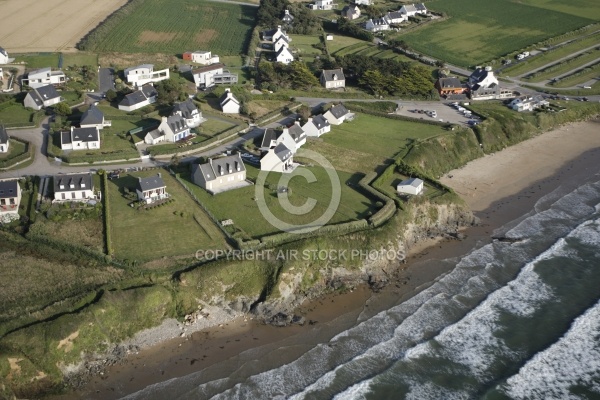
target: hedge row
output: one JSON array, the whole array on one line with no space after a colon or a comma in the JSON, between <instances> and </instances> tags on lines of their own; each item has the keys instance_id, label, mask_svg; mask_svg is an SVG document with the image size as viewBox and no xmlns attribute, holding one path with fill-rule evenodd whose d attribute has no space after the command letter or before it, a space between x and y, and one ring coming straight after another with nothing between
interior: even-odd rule
<instances>
[{"instance_id":1,"label":"hedge row","mask_svg":"<svg viewBox=\"0 0 600 400\"><path fill-rule=\"evenodd\" d=\"M70 254L80 259L89 260L94 260L102 264L107 264L110 262L104 254L84 247L54 239L49 235L38 233L34 229L30 229L26 236L29 240L42 243L62 252Z\"/></svg>"},{"instance_id":2,"label":"hedge row","mask_svg":"<svg viewBox=\"0 0 600 400\"><path fill-rule=\"evenodd\" d=\"M370 184L377 176L376 172L373 171L366 174L358 183L360 187L372 196L384 202L384 206L369 218L369 222L372 226L376 227L381 225L391 218L394 214L396 210L394 200L372 187Z\"/></svg>"},{"instance_id":3,"label":"hedge row","mask_svg":"<svg viewBox=\"0 0 600 400\"><path fill-rule=\"evenodd\" d=\"M109 220L110 222L109 198L108 191L108 180L106 172L102 171L100 174L102 183L102 194L103 216L104 230L105 246L106 254L110 256L114 255L114 251L112 247L110 225Z\"/></svg>"},{"instance_id":4,"label":"hedge row","mask_svg":"<svg viewBox=\"0 0 600 400\"><path fill-rule=\"evenodd\" d=\"M29 159L33 159L35 152L35 146L28 142L24 140L14 137L10 139L16 141L26 144L26 151L17 155L1 160L0 161L0 169L4 169L9 168L18 163Z\"/></svg>"},{"instance_id":5,"label":"hedge row","mask_svg":"<svg viewBox=\"0 0 600 400\"><path fill-rule=\"evenodd\" d=\"M390 114L373 110L367 107L361 106L357 104L352 104L352 111L356 111L376 116L397 120L401 120L405 121L416 122L432 125L445 127L450 124L442 122L426 119L419 119L401 115L395 114Z\"/></svg>"},{"instance_id":6,"label":"hedge row","mask_svg":"<svg viewBox=\"0 0 600 400\"><path fill-rule=\"evenodd\" d=\"M277 116L281 115L288 110L293 110L301 106L302 104L303 103L294 102L290 102L290 103L278 109L272 111L262 116L258 119L257 118L256 122L258 125L262 124Z\"/></svg>"},{"instance_id":7,"label":"hedge row","mask_svg":"<svg viewBox=\"0 0 600 400\"><path fill-rule=\"evenodd\" d=\"M337 234L335 235L345 234L367 229L369 228L368 220L362 219L361 220L351 221L343 223L328 225L323 226L309 233L305 233L283 232L262 237L260 240L262 247L269 246L274 246L302 239L329 234Z\"/></svg>"},{"instance_id":8,"label":"hedge row","mask_svg":"<svg viewBox=\"0 0 600 400\"><path fill-rule=\"evenodd\" d=\"M185 147L173 149L171 146L157 145L152 146L148 147L148 151L151 155L153 157L160 155L170 155L187 152L210 145L214 143L224 139L248 127L248 124L243 123L218 134L207 140L202 141Z\"/></svg>"}]
</instances>

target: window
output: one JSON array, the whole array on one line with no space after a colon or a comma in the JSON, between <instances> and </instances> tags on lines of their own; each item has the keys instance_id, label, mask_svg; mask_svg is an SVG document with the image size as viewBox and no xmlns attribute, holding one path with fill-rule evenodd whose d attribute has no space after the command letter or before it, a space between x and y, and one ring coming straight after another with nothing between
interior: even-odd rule
<instances>
[{"instance_id":1,"label":"window","mask_svg":"<svg viewBox=\"0 0 600 400\"><path fill-rule=\"evenodd\" d=\"M75 199L76 198L76 194L77 193L73 192L71 194L72 199Z\"/></svg>"},{"instance_id":2,"label":"window","mask_svg":"<svg viewBox=\"0 0 600 400\"><path fill-rule=\"evenodd\" d=\"M5 205L6 203L5 204L5 199L0 199L0 205Z\"/></svg>"},{"instance_id":3,"label":"window","mask_svg":"<svg viewBox=\"0 0 600 400\"><path fill-rule=\"evenodd\" d=\"M63 193L62 192L61 197L64 201L66 199L66 195L67 194Z\"/></svg>"},{"instance_id":4,"label":"window","mask_svg":"<svg viewBox=\"0 0 600 400\"><path fill-rule=\"evenodd\" d=\"M86 192L84 191L82 191L81 194L82 195L81 198L86 198Z\"/></svg>"}]
</instances>

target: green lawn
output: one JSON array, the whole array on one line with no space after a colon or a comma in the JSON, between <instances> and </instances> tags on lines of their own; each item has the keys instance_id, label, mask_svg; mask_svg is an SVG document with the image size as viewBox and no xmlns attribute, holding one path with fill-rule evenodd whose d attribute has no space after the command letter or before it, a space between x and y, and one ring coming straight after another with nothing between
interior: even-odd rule
<instances>
[{"instance_id":1,"label":"green lawn","mask_svg":"<svg viewBox=\"0 0 600 400\"><path fill-rule=\"evenodd\" d=\"M9 151L5 153L0 153L0 160L3 160L15 157L16 156L26 152L27 150L27 145L24 143L11 139L9 139Z\"/></svg>"},{"instance_id":2,"label":"green lawn","mask_svg":"<svg viewBox=\"0 0 600 400\"><path fill-rule=\"evenodd\" d=\"M300 168L290 175L283 175L279 173L269 173L266 182L269 187L264 189L266 203L270 211L278 218L285 222L292 224L305 224L315 220L324 213L331 200L332 188L327 171L321 167ZM232 219L236 228L240 229L250 237L255 238L270 234L278 233L279 229L275 227L263 217L255 200L255 186L250 186L218 194L213 196L190 181L189 173L182 176L197 197L219 220ZM337 171L341 189L341 202L330 222L337 223L361 219L366 217L376 210L375 203L354 188L362 176L358 174ZM307 214L293 215L284 210L279 203L276 188L282 185L279 180L283 177L292 177L287 186L290 191L289 199L292 204L299 207L312 198L316 200L315 207ZM305 169L314 174L317 181L310 183L298 173ZM246 165L248 178L254 178L258 176L259 171L250 165Z\"/></svg>"},{"instance_id":3,"label":"green lawn","mask_svg":"<svg viewBox=\"0 0 600 400\"><path fill-rule=\"evenodd\" d=\"M96 54L81 52L76 53L63 53L63 67L70 66L86 66L84 65L97 66L98 64L98 55Z\"/></svg>"},{"instance_id":4,"label":"green lawn","mask_svg":"<svg viewBox=\"0 0 600 400\"><path fill-rule=\"evenodd\" d=\"M591 47L600 43L600 32L593 35L578 40L539 55L537 55L502 70L502 75L511 76L518 76L526 73L531 70L539 68L556 61L561 58L567 57L575 52Z\"/></svg>"},{"instance_id":5,"label":"green lawn","mask_svg":"<svg viewBox=\"0 0 600 400\"><path fill-rule=\"evenodd\" d=\"M578 71L574 71L574 75L570 75L563 78L558 82L551 87L564 88L583 84L587 82L600 77L600 62L595 64L587 67L583 69L581 73Z\"/></svg>"},{"instance_id":6,"label":"green lawn","mask_svg":"<svg viewBox=\"0 0 600 400\"><path fill-rule=\"evenodd\" d=\"M536 72L534 76L526 77L529 82L540 82L567 73L571 71L575 71L584 65L600 58L600 50L596 49L593 49L588 52L583 53L562 62L553 65L540 71Z\"/></svg>"},{"instance_id":7,"label":"green lawn","mask_svg":"<svg viewBox=\"0 0 600 400\"><path fill-rule=\"evenodd\" d=\"M137 176L145 177L158 174L159 170L153 170L123 175L117 180L109 181L108 189L112 243L116 257L124 259L143 261L172 256L193 256L197 250L210 249L221 249L227 247L222 233L175 179L163 170L160 170L166 186L166 190L175 201L165 205L149 210L138 210L129 206L130 201L121 195L121 190L125 187L133 189L137 182Z\"/></svg>"},{"instance_id":8,"label":"green lawn","mask_svg":"<svg viewBox=\"0 0 600 400\"><path fill-rule=\"evenodd\" d=\"M382 164L405 148L411 139L423 139L445 133L441 126L423 124L415 122L397 120L365 114L357 113L355 119L338 126L332 126L331 132L327 133L315 140L310 140L307 147L324 155L333 164L336 169L350 172L371 171L377 166Z\"/></svg>"},{"instance_id":9,"label":"green lawn","mask_svg":"<svg viewBox=\"0 0 600 400\"><path fill-rule=\"evenodd\" d=\"M89 35L82 43L82 49L93 52L111 52L117 49L121 52L132 53L159 53L178 54L199 49L208 49L221 56L243 54L249 42L252 30L256 22L257 7L236 4L204 1L173 0L168 2L157 0L147 0L145 1L132 1L111 16Z\"/></svg>"},{"instance_id":10,"label":"green lawn","mask_svg":"<svg viewBox=\"0 0 600 400\"><path fill-rule=\"evenodd\" d=\"M409 45L418 51L457 65L472 66L480 64L549 38L596 22L598 12L584 17L544 8L545 0L532 0L527 4L513 0L481 0L475 7L471 0L436 0L426 3L429 9L445 13L450 16L448 20L425 27L401 36ZM592 0L575 0L567 3L563 2L560 8L574 11L581 6L590 5Z\"/></svg>"},{"instance_id":11,"label":"green lawn","mask_svg":"<svg viewBox=\"0 0 600 400\"><path fill-rule=\"evenodd\" d=\"M107 127L100 131L100 149L96 150L61 150L60 145L60 133L52 132L52 142L49 149L51 154L63 158L68 162L76 163L90 161L114 160L129 159L135 159L139 157L138 151L133 143L125 133L115 133L119 126L129 126L129 121L115 121L112 132Z\"/></svg>"},{"instance_id":12,"label":"green lawn","mask_svg":"<svg viewBox=\"0 0 600 400\"><path fill-rule=\"evenodd\" d=\"M342 49L355 45L368 44L368 43L362 40L353 37L340 35L335 32L327 32L333 35L333 41L327 41L326 43L330 53L333 54Z\"/></svg>"},{"instance_id":13,"label":"green lawn","mask_svg":"<svg viewBox=\"0 0 600 400\"><path fill-rule=\"evenodd\" d=\"M591 19L600 20L600 9L597 0L573 0L564 2L553 0L520 0L520 3L555 11L563 13Z\"/></svg>"},{"instance_id":14,"label":"green lawn","mask_svg":"<svg viewBox=\"0 0 600 400\"><path fill-rule=\"evenodd\" d=\"M388 48L381 48L378 46L362 41L358 41L346 47L342 47L335 52L335 55L343 56L353 54L355 54L371 58L393 59L397 61L406 62L413 62L418 62L402 54L397 53ZM426 66L430 69L432 67Z\"/></svg>"},{"instance_id":15,"label":"green lawn","mask_svg":"<svg viewBox=\"0 0 600 400\"><path fill-rule=\"evenodd\" d=\"M304 62L312 62L316 56L319 56L323 53L318 49L312 46L321 43L321 35L291 35L292 43L291 41L290 45L293 49L297 49L296 56L301 57Z\"/></svg>"},{"instance_id":16,"label":"green lawn","mask_svg":"<svg viewBox=\"0 0 600 400\"><path fill-rule=\"evenodd\" d=\"M25 108L21 103L16 103L6 108L0 109L0 123L5 125L10 126L14 124L18 124L27 125L32 122L32 119L35 112L30 109Z\"/></svg>"},{"instance_id":17,"label":"green lawn","mask_svg":"<svg viewBox=\"0 0 600 400\"><path fill-rule=\"evenodd\" d=\"M24 62L28 69L44 68L45 67L58 68L59 58L59 53L25 53L23 54L11 54L11 57L15 57L15 63L19 63Z\"/></svg>"}]
</instances>

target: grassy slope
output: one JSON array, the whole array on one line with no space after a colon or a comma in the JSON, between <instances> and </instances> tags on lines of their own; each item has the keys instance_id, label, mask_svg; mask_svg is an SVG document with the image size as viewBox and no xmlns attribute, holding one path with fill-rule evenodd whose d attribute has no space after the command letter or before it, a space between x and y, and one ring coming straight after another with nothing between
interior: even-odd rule
<instances>
[{"instance_id":1,"label":"grassy slope","mask_svg":"<svg viewBox=\"0 0 600 400\"><path fill-rule=\"evenodd\" d=\"M508 0L488 0L479 2L475 7L471 0L437 0L428 3L428 8L446 13L451 17L447 20L401 36L409 45L419 51L445 61L462 66L472 66L511 52L548 38L596 22L592 15L585 17L577 16ZM576 9L580 2L587 2L588 0L569 1L570 9ZM535 0L530 3L543 5Z\"/></svg>"}]
</instances>

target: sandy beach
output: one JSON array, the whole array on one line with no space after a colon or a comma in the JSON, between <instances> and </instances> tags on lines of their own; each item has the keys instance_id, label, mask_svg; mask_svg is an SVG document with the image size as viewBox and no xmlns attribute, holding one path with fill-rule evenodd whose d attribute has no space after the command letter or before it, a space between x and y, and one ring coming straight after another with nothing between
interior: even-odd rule
<instances>
[{"instance_id":1,"label":"sandy beach","mask_svg":"<svg viewBox=\"0 0 600 400\"><path fill-rule=\"evenodd\" d=\"M180 337L183 328L172 321L168 331L173 335L171 340L157 340L157 331L146 331L145 348L128 356L122 363L107 368L103 375L97 376L79 392L69 395L51 397L64 400L78 398L101 399L119 398L155 383L201 371L207 380L228 376L229 372L240 368L247 360L239 354L251 351L253 359L259 359L271 368L289 362L317 343L325 342L338 333L374 314L408 298L429 285L434 279L452 268L452 264L438 261L461 256L476 246L489 242L495 230L531 210L540 199L552 198L552 193L559 188L565 190L572 189L587 181L600 179L600 121L592 121L567 125L494 154L487 155L445 175L441 181L459 193L482 221L481 226L466 229L467 239L462 241L433 241L413 247L407 263L399 279L375 295L365 285L343 295L331 295L306 304L297 311L312 323L281 328L259 324L247 316L220 315L217 311L200 325L186 328L184 337ZM271 351L289 345L285 356L274 359L267 357Z\"/></svg>"}]
</instances>

